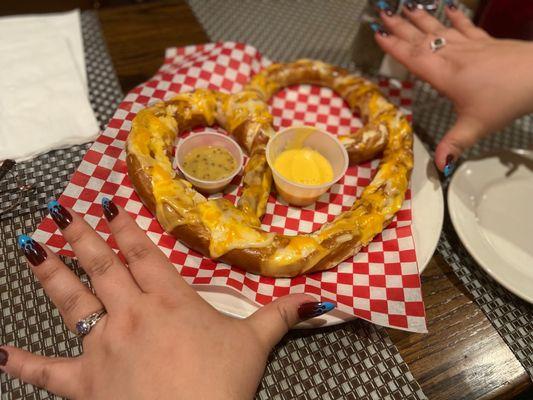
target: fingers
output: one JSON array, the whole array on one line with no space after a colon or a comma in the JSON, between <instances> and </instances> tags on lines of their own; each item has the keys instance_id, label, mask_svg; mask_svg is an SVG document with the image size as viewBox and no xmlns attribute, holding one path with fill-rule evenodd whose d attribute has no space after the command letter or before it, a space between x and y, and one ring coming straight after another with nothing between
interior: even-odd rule
<instances>
[{"instance_id":1,"label":"fingers","mask_svg":"<svg viewBox=\"0 0 533 400\"><path fill-rule=\"evenodd\" d=\"M409 20L421 31L425 33L432 34L438 34L447 28L437 19L431 15L426 11L415 8L412 10L408 10L410 9L404 6L404 13Z\"/></svg>"},{"instance_id":2,"label":"fingers","mask_svg":"<svg viewBox=\"0 0 533 400\"><path fill-rule=\"evenodd\" d=\"M262 342L266 344L267 348L273 348L288 331L300 321L319 316L330 311L335 307L335 303L323 302L317 302L315 298L309 295L303 294L295 294L282 297L263 307L257 311L247 319L259 336Z\"/></svg>"},{"instance_id":3,"label":"fingers","mask_svg":"<svg viewBox=\"0 0 533 400\"><path fill-rule=\"evenodd\" d=\"M451 22L454 28L465 36L472 39L482 39L491 37L482 29L476 27L472 22L466 15L456 8L452 8L446 7L446 14L448 18Z\"/></svg>"},{"instance_id":4,"label":"fingers","mask_svg":"<svg viewBox=\"0 0 533 400\"><path fill-rule=\"evenodd\" d=\"M416 75L422 79L427 81L433 85L439 90L442 85L442 77L447 68L445 61L435 53L432 53L426 43L413 44L394 35L386 36L376 34L375 39L384 52L389 54Z\"/></svg>"},{"instance_id":5,"label":"fingers","mask_svg":"<svg viewBox=\"0 0 533 400\"><path fill-rule=\"evenodd\" d=\"M40 254L42 259L40 263L35 257L30 260L32 267L32 271L42 284L43 288L52 301L57 307L62 316L67 326L72 332L76 332L76 323L81 319L94 312L103 308L102 303L54 253L49 250L46 246L42 246L27 236L21 235L19 238L19 247L23 250L25 254Z\"/></svg>"},{"instance_id":6,"label":"fingers","mask_svg":"<svg viewBox=\"0 0 533 400\"><path fill-rule=\"evenodd\" d=\"M52 218L62 230L63 236L71 246L81 265L89 276L98 297L102 302L109 313L112 314L114 309L120 309L126 305L125 300L142 293L128 270L123 264L118 257L99 235L76 213L63 207L56 202L52 202L49 206Z\"/></svg>"},{"instance_id":7,"label":"fingers","mask_svg":"<svg viewBox=\"0 0 533 400\"><path fill-rule=\"evenodd\" d=\"M381 17L383 22L385 26L394 36L410 43L415 44L423 40L425 36L425 34L405 19L400 16L396 15L390 16L382 12Z\"/></svg>"},{"instance_id":8,"label":"fingers","mask_svg":"<svg viewBox=\"0 0 533 400\"><path fill-rule=\"evenodd\" d=\"M77 387L80 381L81 359L55 358L45 357L33 354L26 351L9 346L3 346L0 349L0 368L11 376L18 378L27 383L43 388L60 396L68 398L75 398L77 394Z\"/></svg>"},{"instance_id":9,"label":"fingers","mask_svg":"<svg viewBox=\"0 0 533 400\"><path fill-rule=\"evenodd\" d=\"M439 170L444 171L446 175L451 175L450 166L446 169L445 167L458 159L465 150L472 146L483 136L484 130L481 125L475 120L469 117L459 116L453 127L445 135L438 145L435 152L435 162Z\"/></svg>"},{"instance_id":10,"label":"fingers","mask_svg":"<svg viewBox=\"0 0 533 400\"><path fill-rule=\"evenodd\" d=\"M156 245L147 237L145 233L123 209L119 208L110 200L106 198L102 201L104 210L109 210L104 213L108 219L110 229L119 247L127 262L129 269L140 288L145 292L155 292L167 290L174 290L181 285L181 289L192 290L188 284L183 280L168 259Z\"/></svg>"}]
</instances>

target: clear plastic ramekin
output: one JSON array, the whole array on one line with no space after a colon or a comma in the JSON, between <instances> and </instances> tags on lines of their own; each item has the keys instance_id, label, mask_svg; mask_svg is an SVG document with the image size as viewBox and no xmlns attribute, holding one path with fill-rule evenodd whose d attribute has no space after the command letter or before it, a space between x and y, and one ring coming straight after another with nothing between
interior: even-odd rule
<instances>
[{"instance_id":1,"label":"clear plastic ramekin","mask_svg":"<svg viewBox=\"0 0 533 400\"><path fill-rule=\"evenodd\" d=\"M241 170L243 162L243 153L239 145L231 137L215 132L201 132L194 133L185 138L180 140L175 151L175 158L177 166L185 178L195 186L200 191L209 194L219 192L223 190ZM185 172L182 163L186 155L193 149L202 146L213 146L225 148L235 158L236 162L235 170L228 176L222 179L216 180L204 180L196 178Z\"/></svg>"},{"instance_id":2,"label":"clear plastic ramekin","mask_svg":"<svg viewBox=\"0 0 533 400\"><path fill-rule=\"evenodd\" d=\"M314 127L304 126L295 126L282 130L275 134L269 141L266 148L266 155L267 161L272 171L275 184L278 192L284 200L291 204L299 206L304 206L312 204L336 182L345 175L348 165L348 155L346 149L336 137L326 132ZM305 147L310 148L318 152L326 158L330 163L332 167L334 176L332 180L321 185L305 185L290 181L277 172L274 167L274 163L278 155L288 148L303 148Z\"/></svg>"}]
</instances>

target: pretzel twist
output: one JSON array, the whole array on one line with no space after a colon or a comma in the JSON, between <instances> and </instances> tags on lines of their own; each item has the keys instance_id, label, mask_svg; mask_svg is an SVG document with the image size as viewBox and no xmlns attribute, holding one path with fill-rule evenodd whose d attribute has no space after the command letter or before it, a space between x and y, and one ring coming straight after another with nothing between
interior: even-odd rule
<instances>
[{"instance_id":1,"label":"pretzel twist","mask_svg":"<svg viewBox=\"0 0 533 400\"><path fill-rule=\"evenodd\" d=\"M355 254L387 226L403 203L413 163L411 127L406 118L382 96L375 85L344 70L319 61L299 60L288 64L274 64L255 75L242 91L231 95L203 89L177 95L169 100L141 110L133 120L126 147L129 178L140 198L166 230L187 246L211 258L220 260L253 273L274 277L289 277L329 269ZM352 164L372 159L382 152L383 156L376 175L350 209L312 233L290 236L263 231L260 227L271 187L272 175L265 156L265 147L274 130L267 102L279 90L287 86L304 83L329 87L344 98L352 111L360 113L365 125L355 133L340 137L348 152ZM196 126L210 126L216 123L223 127L251 156L244 170L242 195L237 206L225 199L208 200L193 189L190 183L178 177L172 167L171 152L177 135Z\"/></svg>"}]
</instances>

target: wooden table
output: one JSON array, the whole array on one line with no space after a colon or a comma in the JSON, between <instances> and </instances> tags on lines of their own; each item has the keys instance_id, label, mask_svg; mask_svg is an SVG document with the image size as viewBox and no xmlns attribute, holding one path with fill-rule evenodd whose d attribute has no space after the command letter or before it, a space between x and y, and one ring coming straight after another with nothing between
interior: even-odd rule
<instances>
[{"instance_id":1,"label":"wooden table","mask_svg":"<svg viewBox=\"0 0 533 400\"><path fill-rule=\"evenodd\" d=\"M533 386L524 369L444 260L436 253L422 276L423 290L429 330L429 334L415 334L389 329L389 334L429 399L509 399L520 393L531 392ZM154 1L141 4L118 6L109 5L99 9L99 16L110 53L124 92L128 91L138 84L150 78L162 63L165 48L207 42L207 36L184 1Z\"/></svg>"}]
</instances>

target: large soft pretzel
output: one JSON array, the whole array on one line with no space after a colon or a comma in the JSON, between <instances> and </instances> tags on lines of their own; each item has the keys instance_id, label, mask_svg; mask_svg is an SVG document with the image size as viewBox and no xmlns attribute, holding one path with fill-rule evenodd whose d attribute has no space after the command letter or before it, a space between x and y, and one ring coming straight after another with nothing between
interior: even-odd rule
<instances>
[{"instance_id":1,"label":"large soft pretzel","mask_svg":"<svg viewBox=\"0 0 533 400\"><path fill-rule=\"evenodd\" d=\"M231 95L203 89L181 94L140 111L134 119L127 143L127 165L130 179L139 196L165 229L187 246L211 258L220 260L253 273L274 277L289 277L332 268L365 246L388 225L403 203L413 163L412 148L412 130L406 118L382 96L375 85L342 69L318 61L301 60L286 64L274 64L258 73L241 92ZM352 111L358 110L366 125L354 134L341 137L353 163L368 160L383 151L383 156L376 175L350 209L312 233L291 236L267 232L261 229L260 218L264 213L271 186L272 178L265 156L265 145L274 132L267 102L279 89L302 82L330 87L346 100ZM208 200L192 188L190 183L177 176L171 162L173 146L178 133L200 125L212 125L216 123L227 130L249 154L250 158L245 168L243 179L243 192L237 207L226 199Z\"/></svg>"}]
</instances>

